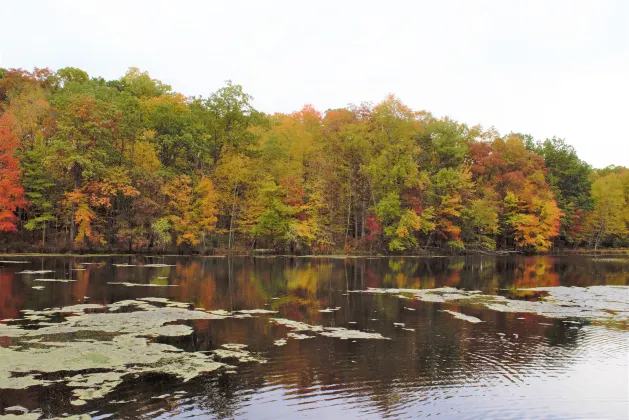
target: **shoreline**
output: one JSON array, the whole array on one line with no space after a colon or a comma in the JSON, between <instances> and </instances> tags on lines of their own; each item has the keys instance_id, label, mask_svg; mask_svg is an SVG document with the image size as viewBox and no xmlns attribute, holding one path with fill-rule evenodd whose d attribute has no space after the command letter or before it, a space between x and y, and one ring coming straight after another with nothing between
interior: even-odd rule
<instances>
[{"instance_id":1,"label":"shoreline","mask_svg":"<svg viewBox=\"0 0 629 420\"><path fill-rule=\"evenodd\" d=\"M151 258L174 257L221 258L237 257L242 258L246 257L253 258L369 258L447 258L473 256L493 256L497 257L514 255L525 256L576 256L629 255L629 249L619 248L618 249L578 250L562 251L530 254L514 251L470 251L456 254L442 253L408 254L371 254L367 253L351 254L336 253L322 254L296 254L274 253L258 253L254 252L244 253L227 253L208 255L189 253L176 254L172 253L118 253L114 252L104 253L81 253L71 252L67 253L57 252L44 253L40 252L0 252L0 257L120 257L140 257Z\"/></svg>"}]
</instances>

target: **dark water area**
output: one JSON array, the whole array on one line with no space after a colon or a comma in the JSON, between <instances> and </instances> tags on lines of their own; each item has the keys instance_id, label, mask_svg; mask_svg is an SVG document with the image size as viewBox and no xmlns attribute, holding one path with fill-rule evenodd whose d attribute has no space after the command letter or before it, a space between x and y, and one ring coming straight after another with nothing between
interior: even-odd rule
<instances>
[{"instance_id":1,"label":"dark water area","mask_svg":"<svg viewBox=\"0 0 629 420\"><path fill-rule=\"evenodd\" d=\"M23 329L0 333L0 415L14 413L20 405L34 418L51 418L84 413L94 418L236 418L259 419L296 418L494 418L629 419L629 312L619 302L629 301L629 258L576 256L420 258L267 257L259 258L145 257L0 257L0 306L1 325ZM43 321L33 316L55 308L87 303L95 306L84 313L106 313L111 303L145 298L164 298L151 303L157 312L165 302L189 303L189 313L230 313L223 319L184 319L173 323L192 327L190 334L154 335L143 340L167 345L186 352L209 356L226 344L243 344L258 361L226 360L233 368L222 368L186 379L168 374L128 372L118 366L119 383L100 396L76 403L66 379L80 372L65 368L45 374L46 384L18 387L16 377L34 373L25 367L17 374L12 365L24 351L46 353L50 342L71 342L81 336L68 333L37 337L39 350L19 333L73 320L71 314L53 314ZM479 292L480 299L502 298L519 303L553 299L555 289L522 290L541 287L572 291L581 288L613 293L614 301L583 302L606 316L555 317L530 311L506 312L464 300L424 301L402 292L362 293L369 289L437 289L446 287ZM326 336L311 326L372 333L382 338ZM310 329L301 331L271 320L278 318L307 324ZM117 332L91 332L90 339L111 341ZM237 311L258 309L269 312L234 317ZM133 351L141 354L146 347L134 344ZM311 337L299 339L289 333L304 333ZM90 374L106 372L102 367L86 372ZM13 376L2 382L2 371ZM557 307L580 306L558 302ZM470 321L452 314L466 314Z\"/></svg>"}]
</instances>

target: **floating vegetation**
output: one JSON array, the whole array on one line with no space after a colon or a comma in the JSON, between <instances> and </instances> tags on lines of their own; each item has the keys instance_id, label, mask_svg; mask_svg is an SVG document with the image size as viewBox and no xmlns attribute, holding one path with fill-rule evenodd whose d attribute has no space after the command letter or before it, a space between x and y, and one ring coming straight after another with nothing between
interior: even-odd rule
<instances>
[{"instance_id":1,"label":"floating vegetation","mask_svg":"<svg viewBox=\"0 0 629 420\"><path fill-rule=\"evenodd\" d=\"M594 262L609 263L614 263L629 264L629 259L625 258L593 258L590 260Z\"/></svg>"},{"instance_id":2,"label":"floating vegetation","mask_svg":"<svg viewBox=\"0 0 629 420\"><path fill-rule=\"evenodd\" d=\"M23 271L15 273L18 274L42 274L51 273L55 271L53 270L25 270Z\"/></svg>"},{"instance_id":3,"label":"floating vegetation","mask_svg":"<svg viewBox=\"0 0 629 420\"><path fill-rule=\"evenodd\" d=\"M318 311L321 313L332 313L341 309L341 307L337 307L333 308L328 308L321 310Z\"/></svg>"},{"instance_id":4,"label":"floating vegetation","mask_svg":"<svg viewBox=\"0 0 629 420\"><path fill-rule=\"evenodd\" d=\"M315 336L314 336L303 334L289 332L287 335L288 338L296 339L300 340L305 339L315 338Z\"/></svg>"},{"instance_id":5,"label":"floating vegetation","mask_svg":"<svg viewBox=\"0 0 629 420\"><path fill-rule=\"evenodd\" d=\"M275 346L283 346L287 344L287 340L285 339L277 339L279 340L275 340L274 343Z\"/></svg>"},{"instance_id":6,"label":"floating vegetation","mask_svg":"<svg viewBox=\"0 0 629 420\"><path fill-rule=\"evenodd\" d=\"M107 284L118 285L123 285L129 287L178 287L178 285L161 284L149 283L140 283L120 282L107 282Z\"/></svg>"},{"instance_id":7,"label":"floating vegetation","mask_svg":"<svg viewBox=\"0 0 629 420\"><path fill-rule=\"evenodd\" d=\"M185 304L162 298L144 298L144 300L126 300L107 305L81 304L38 311L24 309L25 319L31 321L47 320L60 315L63 320L55 323L49 322L26 325L14 325L0 324L0 337L11 338L12 347L0 347L0 389L23 389L35 386L47 386L60 381L73 390L71 404L81 406L91 400L103 397L112 391L129 375L156 373L172 375L186 382L204 373L224 369L233 371L235 367L216 361L215 357L223 359L235 359L241 362L264 362L264 360L244 350L245 345L233 344L206 354L199 352L187 352L173 346L150 341L147 337L170 337L191 335L193 329L176 321L222 319L226 317L205 312L182 308ZM61 372L68 375L61 380L53 375ZM86 340L85 332L92 332Z\"/></svg>"},{"instance_id":8,"label":"floating vegetation","mask_svg":"<svg viewBox=\"0 0 629 420\"><path fill-rule=\"evenodd\" d=\"M471 316L466 315L458 312L448 310L444 310L441 312L445 312L448 313L452 315L456 318L462 320L472 323L478 323L485 322L478 318Z\"/></svg>"},{"instance_id":9,"label":"floating vegetation","mask_svg":"<svg viewBox=\"0 0 629 420\"><path fill-rule=\"evenodd\" d=\"M222 316L224 317L231 316L231 313L225 310L219 309L220 310L216 310L208 311L208 313L218 316Z\"/></svg>"},{"instance_id":10,"label":"floating vegetation","mask_svg":"<svg viewBox=\"0 0 629 420\"><path fill-rule=\"evenodd\" d=\"M34 279L34 281L41 282L54 282L65 283L74 282L77 280L71 279L50 279L40 278L42 279L37 278L39 279Z\"/></svg>"},{"instance_id":11,"label":"floating vegetation","mask_svg":"<svg viewBox=\"0 0 629 420\"><path fill-rule=\"evenodd\" d=\"M243 350L243 349L248 347L248 346L244 344L230 343L226 343L228 344L223 344L222 347L229 350Z\"/></svg>"},{"instance_id":12,"label":"floating vegetation","mask_svg":"<svg viewBox=\"0 0 629 420\"><path fill-rule=\"evenodd\" d=\"M248 310L243 310L235 311L242 314L274 314L279 312L277 311L275 311L263 309L252 309Z\"/></svg>"},{"instance_id":13,"label":"floating vegetation","mask_svg":"<svg viewBox=\"0 0 629 420\"><path fill-rule=\"evenodd\" d=\"M16 406L6 407L5 410L6 413L14 414L19 413L21 414L30 412L29 411L29 410L24 407L17 405Z\"/></svg>"},{"instance_id":14,"label":"floating vegetation","mask_svg":"<svg viewBox=\"0 0 629 420\"><path fill-rule=\"evenodd\" d=\"M300 332L309 331L318 333L320 335L328 337L344 339L390 339L378 333L371 333L348 329L340 327L329 327L315 326L291 320L279 318L272 318L271 322L281 325L283 325L292 330Z\"/></svg>"},{"instance_id":15,"label":"floating vegetation","mask_svg":"<svg viewBox=\"0 0 629 420\"><path fill-rule=\"evenodd\" d=\"M88 400L100 398L111 391L122 382L121 375L117 372L108 372L106 373L80 374L67 378L66 386L74 388L73 395L76 398L70 402L74 405L82 405L86 404Z\"/></svg>"},{"instance_id":16,"label":"floating vegetation","mask_svg":"<svg viewBox=\"0 0 629 420\"><path fill-rule=\"evenodd\" d=\"M339 327L340 328L326 328L326 331L319 334L328 337L338 338L343 340L352 339L379 339L390 340L390 338L385 337L378 333L373 333L347 329Z\"/></svg>"},{"instance_id":17,"label":"floating vegetation","mask_svg":"<svg viewBox=\"0 0 629 420\"><path fill-rule=\"evenodd\" d=\"M6 415L0 417L4 420L36 420L40 418L41 417L41 413L22 413L20 414L4 414ZM64 419L68 419L71 417L64 417ZM7 411L5 408L5 412Z\"/></svg>"},{"instance_id":18,"label":"floating vegetation","mask_svg":"<svg viewBox=\"0 0 629 420\"><path fill-rule=\"evenodd\" d=\"M479 291L469 291L448 287L432 289L378 289L372 288L365 290L352 292L379 294L396 294L405 293L413 295L415 299L426 302L453 302L486 308L494 311L516 313L533 313L552 318L566 318L571 317L629 321L629 286L612 286L566 287L559 287L541 287L518 290L534 292L545 292L539 295L539 299L533 301L510 299L504 296L492 295L486 295ZM408 310L415 310L411 308L404 308Z\"/></svg>"},{"instance_id":19,"label":"floating vegetation","mask_svg":"<svg viewBox=\"0 0 629 420\"><path fill-rule=\"evenodd\" d=\"M306 331L319 332L323 332L324 328L321 326L315 326L287 319L279 318L274 318L270 321L276 324L283 325L292 330L300 332Z\"/></svg>"},{"instance_id":20,"label":"floating vegetation","mask_svg":"<svg viewBox=\"0 0 629 420\"><path fill-rule=\"evenodd\" d=\"M248 351L240 349L236 350L217 349L210 352L220 359L235 359L242 363L249 363L253 362L262 363L266 363L266 360L259 357L255 355Z\"/></svg>"}]
</instances>

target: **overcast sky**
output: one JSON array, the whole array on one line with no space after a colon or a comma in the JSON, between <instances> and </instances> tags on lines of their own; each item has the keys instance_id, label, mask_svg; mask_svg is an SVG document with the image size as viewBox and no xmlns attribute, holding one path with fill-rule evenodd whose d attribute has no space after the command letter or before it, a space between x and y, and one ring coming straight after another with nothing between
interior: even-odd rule
<instances>
[{"instance_id":1,"label":"overcast sky","mask_svg":"<svg viewBox=\"0 0 629 420\"><path fill-rule=\"evenodd\" d=\"M255 106L265 112L292 112L309 102L322 111L364 101L379 102L388 93L395 93L406 105L473 125L494 126L502 133L513 131L532 134L535 138L562 137L576 148L581 158L598 168L611 164L629 166L629 0L459 1L285 1L39 1L3 1L0 46L0 67L80 67L92 75L116 80L131 66L139 67L186 95L209 95L230 78L255 97Z\"/></svg>"}]
</instances>

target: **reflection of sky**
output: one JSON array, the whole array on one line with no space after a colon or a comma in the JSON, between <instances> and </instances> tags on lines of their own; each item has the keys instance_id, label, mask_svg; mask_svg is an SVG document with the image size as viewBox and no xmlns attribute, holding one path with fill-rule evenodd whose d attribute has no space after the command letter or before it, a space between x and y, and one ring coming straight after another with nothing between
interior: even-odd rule
<instances>
[{"instance_id":1,"label":"reflection of sky","mask_svg":"<svg viewBox=\"0 0 629 420\"><path fill-rule=\"evenodd\" d=\"M336 392L325 391L330 387L320 383L305 389L298 395L296 386L285 381L281 384L267 384L257 391L236 410L239 417L267 419L284 418L380 418L384 415L406 417L437 415L441 418L498 418L502 419L583 418L626 419L629 415L629 367L627 356L629 333L605 330L601 327L588 327L578 347L570 350L563 349L563 360L554 367L545 363L553 360L544 357L530 362L536 366L521 366L520 371L509 379L487 366L484 372L472 377L462 377L456 382L445 386L427 383L423 388L406 383L394 383L374 399L374 389L366 384L350 383L338 386ZM391 403L385 409L382 400L387 400ZM203 412L193 410L185 415ZM550 354L557 349L548 349Z\"/></svg>"}]
</instances>

